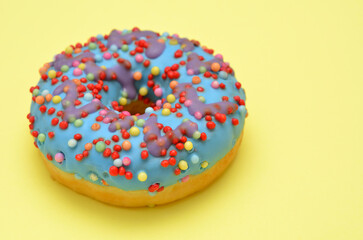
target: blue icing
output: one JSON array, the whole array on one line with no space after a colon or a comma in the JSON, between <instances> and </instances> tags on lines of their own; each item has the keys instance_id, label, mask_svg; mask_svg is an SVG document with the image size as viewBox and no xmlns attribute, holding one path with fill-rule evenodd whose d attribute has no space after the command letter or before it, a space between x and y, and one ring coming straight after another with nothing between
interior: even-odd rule
<instances>
[{"instance_id":1,"label":"blue icing","mask_svg":"<svg viewBox=\"0 0 363 240\"><path fill-rule=\"evenodd\" d=\"M128 139L132 144L132 148L128 151L121 150L119 158L128 157L132 160L130 165L124 168L133 173L133 180L128 180L123 176L109 176L109 168L114 165L112 158L105 158L101 153L96 151L95 146L89 151L89 156L81 161L75 160L75 155L83 152L85 144L100 137L110 139L115 134L120 136L120 146L123 141L118 131L113 133L108 130L109 125L99 121L100 127L99 131L92 131L91 127L99 113L91 113L87 118L83 119L83 126L77 127L71 122L65 131L56 126L52 126L50 122L56 115L41 114L38 103L32 102L30 115L35 116L34 130L46 134L52 130L56 136L52 139L47 137L43 143L37 141L40 150L44 155L49 154L53 156L59 152L64 152L65 160L62 164L52 161L55 166L68 173L74 173L77 178L83 178L88 181L102 185L101 179L105 180L108 184L127 191L147 189L152 184L157 183L165 187L175 184L182 178L188 175L197 175L205 170L199 165L204 161L208 161L207 169L212 167L231 150L243 129L246 113L246 106L239 106L238 112L228 115L224 125L215 120L216 126L215 130L209 130L206 126L207 121L203 118L199 120L189 114L188 109L184 107L178 111L183 114L183 118L178 118L173 114L164 117L160 111L150 111L156 114L159 122L174 129L180 125L185 117L197 123L199 132L205 132L208 138L206 141L196 140L192 138L187 139L192 142L194 147L192 151L179 151L176 160L184 160L188 162L189 168L176 177L173 170L178 166L161 167L161 161L169 158L168 154L164 157L155 157L150 154L146 160L142 160L140 156L141 150L140 143L144 141L142 132L143 128L139 127L140 132L139 136L132 136ZM133 71L137 70L142 73L143 79L135 82L136 90L146 85L147 77L152 67L157 66L160 70L160 75L154 77L155 84L159 84L163 90L164 97L173 92L169 87L170 79L164 80L160 77L165 67L170 66L183 60L187 62L187 53L183 54L182 58L174 59L174 52L180 48L180 44L170 45L166 40L166 47L161 56L150 60L151 64L147 69L141 63L137 63L134 57L123 51L119 48L111 47L112 52L116 52L123 58L131 62ZM217 81L225 83L226 89L215 89L211 87L212 78L206 78L200 73L201 83L192 86L196 88L200 86L205 89L197 95L205 97L205 103L211 103L220 102L223 96L228 96L230 101L234 101L232 97L237 95L245 101L245 90L235 88L236 79L233 75L220 72ZM116 101L120 98L123 87L117 81L105 81L104 84L109 86L108 94L102 93L102 103L106 106L110 107L112 101ZM102 58L103 53L97 48L90 51L99 59L98 65L110 68L117 64L115 59L106 60ZM41 94L52 93L59 84L52 85L50 80L45 81L40 80L38 84ZM187 75L186 66L179 65L179 83L190 83L193 76ZM82 133L82 138L72 149L66 144L77 133ZM195 47L194 52L204 57L205 61L212 60L212 55L206 53L199 47ZM144 182L140 182L137 178L137 174L141 171L145 171L149 178ZM85 73L78 77L73 76L73 66L64 74L71 79L86 77ZM45 103L47 109L53 107L58 111L63 109L60 104L54 104L53 101ZM90 101L88 88L85 97L78 99L83 102L79 107L85 105ZM147 96L155 102L159 98L154 95L153 91L149 89ZM231 118L236 118L240 121L236 127L231 124ZM99 179L93 181L90 177L91 172ZM103 37L97 36L106 46L107 42ZM111 146L106 146L112 149L115 143L111 141ZM174 144L168 150L176 150ZM62 99L66 96L65 92L61 94ZM142 53L143 59L149 59ZM88 83L96 83L96 81L89 81ZM83 51L89 47L83 47ZM55 69L51 67L48 71Z\"/></svg>"}]
</instances>

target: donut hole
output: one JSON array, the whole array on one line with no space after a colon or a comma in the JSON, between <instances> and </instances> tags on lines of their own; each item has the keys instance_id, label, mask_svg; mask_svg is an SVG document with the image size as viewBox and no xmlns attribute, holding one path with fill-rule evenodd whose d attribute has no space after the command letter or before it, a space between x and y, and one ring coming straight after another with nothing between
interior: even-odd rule
<instances>
[{"instance_id":1,"label":"donut hole","mask_svg":"<svg viewBox=\"0 0 363 240\"><path fill-rule=\"evenodd\" d=\"M109 89L107 93L100 94L102 95L101 102L105 105L114 110L118 112L128 111L132 115L140 115L145 113L145 108L152 107L156 106L155 101L159 99L149 93L145 96L138 94L135 98L131 99L125 94L125 90L123 90L121 85L117 82L105 82ZM140 86L136 86L135 86L138 93Z\"/></svg>"}]
</instances>

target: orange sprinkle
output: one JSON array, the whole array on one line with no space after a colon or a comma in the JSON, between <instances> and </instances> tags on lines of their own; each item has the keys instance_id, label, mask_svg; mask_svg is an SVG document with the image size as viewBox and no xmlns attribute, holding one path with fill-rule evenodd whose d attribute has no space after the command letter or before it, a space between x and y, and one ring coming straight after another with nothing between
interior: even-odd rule
<instances>
[{"instance_id":1,"label":"orange sprinkle","mask_svg":"<svg viewBox=\"0 0 363 240\"><path fill-rule=\"evenodd\" d=\"M195 75L192 79L192 83L195 84L199 84L201 81L200 77L196 76Z\"/></svg>"},{"instance_id":2,"label":"orange sprinkle","mask_svg":"<svg viewBox=\"0 0 363 240\"><path fill-rule=\"evenodd\" d=\"M127 140L123 142L122 145L122 149L124 149L126 151L130 150L132 145L131 144L131 143Z\"/></svg>"},{"instance_id":3,"label":"orange sprinkle","mask_svg":"<svg viewBox=\"0 0 363 240\"><path fill-rule=\"evenodd\" d=\"M90 151L92 148L93 147L92 143L86 143L85 146L85 150Z\"/></svg>"},{"instance_id":4,"label":"orange sprinkle","mask_svg":"<svg viewBox=\"0 0 363 240\"><path fill-rule=\"evenodd\" d=\"M79 79L73 79L72 81L78 86L82 83L81 82Z\"/></svg>"},{"instance_id":5,"label":"orange sprinkle","mask_svg":"<svg viewBox=\"0 0 363 240\"><path fill-rule=\"evenodd\" d=\"M178 84L178 82L174 80L172 81L171 81L169 85L171 89L174 89Z\"/></svg>"},{"instance_id":6,"label":"orange sprinkle","mask_svg":"<svg viewBox=\"0 0 363 240\"><path fill-rule=\"evenodd\" d=\"M94 123L91 127L92 130L96 131L100 129L100 125L98 123Z\"/></svg>"},{"instance_id":7,"label":"orange sprinkle","mask_svg":"<svg viewBox=\"0 0 363 240\"><path fill-rule=\"evenodd\" d=\"M80 48L76 48L74 51L74 53L79 53L83 50Z\"/></svg>"},{"instance_id":8,"label":"orange sprinkle","mask_svg":"<svg viewBox=\"0 0 363 240\"><path fill-rule=\"evenodd\" d=\"M45 100L43 96L37 96L35 100L37 104L41 105L42 104L43 104Z\"/></svg>"},{"instance_id":9,"label":"orange sprinkle","mask_svg":"<svg viewBox=\"0 0 363 240\"><path fill-rule=\"evenodd\" d=\"M51 101L53 96L51 94L47 94L45 98L47 102L50 102Z\"/></svg>"}]
</instances>

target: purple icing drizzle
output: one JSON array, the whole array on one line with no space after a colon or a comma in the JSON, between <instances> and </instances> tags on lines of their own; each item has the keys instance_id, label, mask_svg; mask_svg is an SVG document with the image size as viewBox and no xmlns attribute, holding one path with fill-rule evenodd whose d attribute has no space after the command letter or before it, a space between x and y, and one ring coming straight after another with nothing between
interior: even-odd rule
<instances>
[{"instance_id":1,"label":"purple icing drizzle","mask_svg":"<svg viewBox=\"0 0 363 240\"><path fill-rule=\"evenodd\" d=\"M153 59L158 57L161 55L165 48L165 44L163 42L159 42L158 39L158 34L154 32L150 31L137 31L122 35L121 31L113 30L109 36L108 39L107 47L114 45L118 47L121 47L124 43L129 44L133 41L139 39L143 37L147 38L148 46L146 49L145 54L147 57Z\"/></svg>"},{"instance_id":2,"label":"purple icing drizzle","mask_svg":"<svg viewBox=\"0 0 363 240\"><path fill-rule=\"evenodd\" d=\"M198 125L190 120L182 123L175 129L167 132L165 135L161 136L160 134L160 130L157 124L157 116L151 116L145 121L144 132L144 140L147 144L147 147L150 153L154 156L161 156L161 151L170 147L172 143L172 139L176 138L180 139L184 135L189 136L187 137L192 137L194 132L198 130Z\"/></svg>"},{"instance_id":3,"label":"purple icing drizzle","mask_svg":"<svg viewBox=\"0 0 363 240\"><path fill-rule=\"evenodd\" d=\"M194 74L199 74L200 72L200 67L203 66L209 71L211 70L211 67L212 63L216 62L220 64L222 67L223 59L217 58L213 58L213 59L208 61L204 61L204 62L200 60L198 55L195 53L190 53L188 57L188 61L186 66L188 70L191 69L192 69Z\"/></svg>"},{"instance_id":4,"label":"purple icing drizzle","mask_svg":"<svg viewBox=\"0 0 363 240\"><path fill-rule=\"evenodd\" d=\"M229 114L233 113L238 109L238 105L234 103L226 101L218 102L216 103L206 104L200 101L198 97L196 89L189 83L182 83L177 85L174 89L174 90L173 94L177 97L179 96L181 92L185 91L185 97L186 99L191 101L191 103L189 107L188 106L188 110L191 115L195 115L195 113L199 112L204 116L207 114L215 115L216 113Z\"/></svg>"}]
</instances>

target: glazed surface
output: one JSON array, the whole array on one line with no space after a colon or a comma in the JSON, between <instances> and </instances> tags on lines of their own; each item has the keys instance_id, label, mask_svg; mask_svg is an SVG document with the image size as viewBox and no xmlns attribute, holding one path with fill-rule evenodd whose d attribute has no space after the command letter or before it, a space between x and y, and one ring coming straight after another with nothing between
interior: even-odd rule
<instances>
[{"instance_id":1,"label":"glazed surface","mask_svg":"<svg viewBox=\"0 0 363 240\"><path fill-rule=\"evenodd\" d=\"M220 54L213 56L213 50L200 46L199 42L166 33L160 35L153 32L134 29L130 31L113 31L108 35L99 35L92 37L85 43L72 45L56 56L53 62L46 64L40 70L41 78L36 86L31 88L32 98L31 112L28 116L31 132L35 139L35 144L47 158L58 168L75 176L100 185L113 186L126 191L139 190L148 190L151 195L155 195L166 187L181 182L188 181L189 175L197 175L212 167L231 150L242 132L247 112L245 106L245 94L241 84L236 81L233 70ZM128 104L137 100L148 106L144 112L134 113L126 111Z\"/></svg>"}]
</instances>

